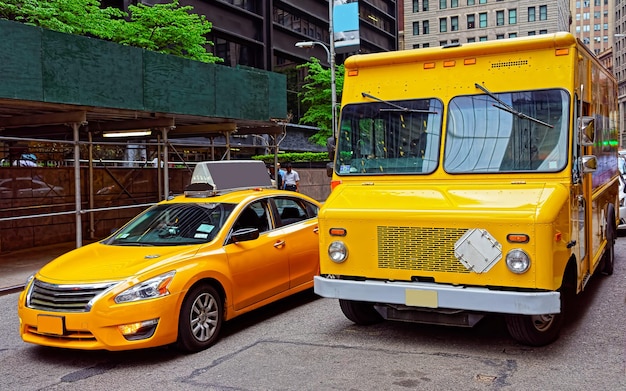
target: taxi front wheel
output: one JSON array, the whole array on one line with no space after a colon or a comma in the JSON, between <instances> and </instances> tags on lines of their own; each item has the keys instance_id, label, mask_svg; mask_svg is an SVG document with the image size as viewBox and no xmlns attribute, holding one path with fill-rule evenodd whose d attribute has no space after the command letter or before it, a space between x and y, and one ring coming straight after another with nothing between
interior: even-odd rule
<instances>
[{"instance_id":1,"label":"taxi front wheel","mask_svg":"<svg viewBox=\"0 0 626 391\"><path fill-rule=\"evenodd\" d=\"M194 287L190 290L184 300L180 310L177 347L185 352L195 352L206 349L210 346L217 340L223 321L223 301L221 296L215 288L207 284L202 284Z\"/></svg>"}]
</instances>

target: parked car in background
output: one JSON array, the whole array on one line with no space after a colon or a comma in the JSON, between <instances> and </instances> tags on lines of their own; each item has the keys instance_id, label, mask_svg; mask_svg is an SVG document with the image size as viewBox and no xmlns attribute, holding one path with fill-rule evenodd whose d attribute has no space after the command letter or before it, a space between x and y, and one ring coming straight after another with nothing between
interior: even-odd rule
<instances>
[{"instance_id":1,"label":"parked car in background","mask_svg":"<svg viewBox=\"0 0 626 391\"><path fill-rule=\"evenodd\" d=\"M319 268L317 215L320 204L306 195L273 189L263 162L222 161L197 164L185 194L161 202L146 210L108 238L70 252L50 262L31 278L19 298L18 309L21 336L25 342L48 346L79 349L125 350L174 344L185 351L193 352L207 348L216 341L224 321L313 286L313 279Z\"/></svg>"},{"instance_id":2,"label":"parked car in background","mask_svg":"<svg viewBox=\"0 0 626 391\"><path fill-rule=\"evenodd\" d=\"M20 177L16 178L12 178L0 179L0 198L22 198L62 196L64 195L64 188L62 187L47 183L39 179L28 177Z\"/></svg>"}]
</instances>

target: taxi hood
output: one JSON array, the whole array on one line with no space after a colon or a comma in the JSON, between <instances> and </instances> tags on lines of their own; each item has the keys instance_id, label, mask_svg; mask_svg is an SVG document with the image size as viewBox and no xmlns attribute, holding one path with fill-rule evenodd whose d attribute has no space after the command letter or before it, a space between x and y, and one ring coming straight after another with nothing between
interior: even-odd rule
<instances>
[{"instance_id":1,"label":"taxi hood","mask_svg":"<svg viewBox=\"0 0 626 391\"><path fill-rule=\"evenodd\" d=\"M323 219L330 214L335 218L352 220L367 216L367 219L376 219L382 221L397 220L411 220L413 225L423 222L440 226L448 226L450 222L473 226L479 221L533 223L550 223L554 220L569 196L568 188L558 183L519 183L476 184L479 182L422 185L418 183L400 184L370 183L359 184L342 184L334 189L320 211L320 218Z\"/></svg>"},{"instance_id":2,"label":"taxi hood","mask_svg":"<svg viewBox=\"0 0 626 391\"><path fill-rule=\"evenodd\" d=\"M94 243L71 251L55 259L44 266L38 274L51 283L85 283L118 281L163 265L178 259L184 259L196 253L198 246L161 247L157 246L117 246Z\"/></svg>"}]
</instances>

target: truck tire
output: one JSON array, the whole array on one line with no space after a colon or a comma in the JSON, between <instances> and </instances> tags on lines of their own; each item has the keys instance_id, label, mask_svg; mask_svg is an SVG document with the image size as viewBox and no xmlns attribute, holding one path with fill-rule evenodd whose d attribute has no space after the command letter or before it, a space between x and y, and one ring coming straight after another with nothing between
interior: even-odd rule
<instances>
[{"instance_id":1,"label":"truck tire","mask_svg":"<svg viewBox=\"0 0 626 391\"><path fill-rule=\"evenodd\" d=\"M505 318L508 331L513 338L524 345L535 346L544 346L549 344L558 339L563 320L563 314L549 314L545 315L507 315Z\"/></svg>"},{"instance_id":2,"label":"truck tire","mask_svg":"<svg viewBox=\"0 0 626 391\"><path fill-rule=\"evenodd\" d=\"M357 325L369 325L377 323L383 320L382 316L375 310L373 303L367 302L363 302L339 299L340 307L346 317Z\"/></svg>"},{"instance_id":3,"label":"truck tire","mask_svg":"<svg viewBox=\"0 0 626 391\"><path fill-rule=\"evenodd\" d=\"M507 328L512 338L525 345L534 346L545 346L557 340L568 313L570 312L576 297L576 288L577 274L575 264L573 260L566 269L562 285L560 289L561 312L557 314L531 315L506 315L505 318Z\"/></svg>"},{"instance_id":4,"label":"truck tire","mask_svg":"<svg viewBox=\"0 0 626 391\"><path fill-rule=\"evenodd\" d=\"M609 205L607 211L606 235L607 243L605 251L603 255L601 267L601 272L607 275L612 275L614 270L614 244L616 237L615 216L615 210L613 205Z\"/></svg>"}]
</instances>

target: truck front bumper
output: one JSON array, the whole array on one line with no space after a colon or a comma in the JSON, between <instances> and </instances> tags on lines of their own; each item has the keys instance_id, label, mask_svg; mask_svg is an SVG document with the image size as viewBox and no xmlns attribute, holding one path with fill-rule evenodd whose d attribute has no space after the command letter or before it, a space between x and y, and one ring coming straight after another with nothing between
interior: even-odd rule
<instances>
[{"instance_id":1,"label":"truck front bumper","mask_svg":"<svg viewBox=\"0 0 626 391\"><path fill-rule=\"evenodd\" d=\"M560 312L560 293L551 291L530 292L495 290L478 287L457 286L433 283L385 281L369 280L362 281L344 280L314 276L314 292L322 297L387 304L396 304L414 307L452 309L483 312L529 315L555 314Z\"/></svg>"}]
</instances>

